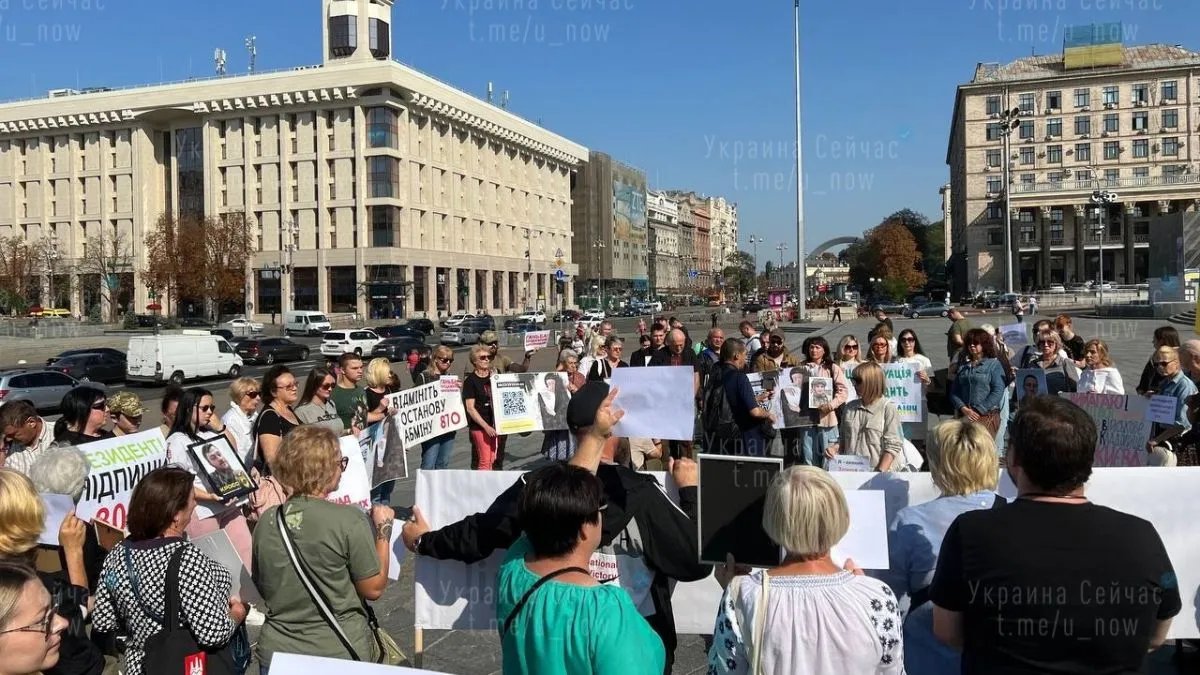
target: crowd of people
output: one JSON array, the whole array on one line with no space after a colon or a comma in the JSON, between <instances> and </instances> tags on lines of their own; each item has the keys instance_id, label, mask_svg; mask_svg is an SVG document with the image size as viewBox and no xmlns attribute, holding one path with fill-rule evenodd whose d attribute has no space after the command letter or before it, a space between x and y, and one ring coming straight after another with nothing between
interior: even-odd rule
<instances>
[{"instance_id":1,"label":"crowd of people","mask_svg":"<svg viewBox=\"0 0 1200 675\"><path fill-rule=\"evenodd\" d=\"M866 336L808 337L794 353L780 330L743 320L734 338L715 325L699 341L675 318L651 324L630 354L609 321L583 336L563 336L548 389L564 383L571 396L539 399L544 417L564 420L567 428L544 431L544 463L498 497L487 510L434 529L417 508L398 536L418 556L474 563L507 548L496 583L496 616L505 673L670 673L678 644L671 598L675 584L715 576L725 590L715 614L709 673L1137 672L1182 605L1163 543L1150 523L1088 502L1084 488L1094 464L1097 430L1090 417L1058 392L1126 393L1106 343L1075 335L1070 316L1034 323L1031 343L1014 351L994 326L976 325L954 309L947 334L948 372L940 377L912 329L898 331L883 313ZM347 355L299 380L285 365L229 384L230 408L218 412L213 393L201 387L166 390L161 407L168 464L143 476L133 490L124 540L109 543L71 513L62 520L55 548L42 545L49 494L80 501L90 467L80 445L140 431L145 407L135 394L79 387L67 395L54 425L20 400L0 405L4 468L0 468L0 675L99 675L119 657L128 675L179 670L160 638L181 632L215 672L245 673L254 654L265 675L275 654L288 653L394 664L405 660L371 610L388 585L394 517L390 483L373 488L370 511L328 501L347 467L338 440L392 416L387 397L401 388L388 362ZM697 543L698 452L784 457L786 467L767 489L762 529L782 551L779 565L752 573L731 558L717 567L701 563ZM890 568L869 574L832 553L851 525L845 493L824 467L845 455L883 473L926 468L942 497L898 511L889 529ZM502 470L506 438L496 428L491 375L529 371L531 353L519 364L500 354L497 336L489 331L457 370L454 351L441 346L409 366L414 386L461 376L472 470ZM607 384L616 368L690 367L697 413L693 439L614 438L617 391ZM1199 405L1200 339L1181 345L1176 331L1156 330L1154 349L1135 393L1176 398L1175 422L1157 424L1145 450L1156 464L1183 460L1200 442L1192 427ZM885 364L908 363L928 408L953 417L939 424L903 422L886 384ZM252 606L234 591L236 578L191 542L223 531L263 600ZM194 449L226 442L256 489L232 496L221 494L208 474L239 469ZM420 445L422 470L448 469L458 434L449 431ZM1111 604L1080 599L1080 569L1090 588L1117 588L1137 601ZM1021 631L1028 621L1041 626L1052 616L1077 630L1071 642ZM644 469L662 466L679 489L675 502ZM996 494L999 471L1007 471L1019 493L1011 504ZM1135 626L1121 635L1100 635L1095 627L1109 620ZM1061 591L1076 596L1048 605L1041 598ZM1050 589L1013 600L1011 589ZM254 651L246 625L262 626ZM1028 389L1019 372L1040 371ZM1010 532L1021 532L1025 545L1013 546Z\"/></svg>"}]
</instances>

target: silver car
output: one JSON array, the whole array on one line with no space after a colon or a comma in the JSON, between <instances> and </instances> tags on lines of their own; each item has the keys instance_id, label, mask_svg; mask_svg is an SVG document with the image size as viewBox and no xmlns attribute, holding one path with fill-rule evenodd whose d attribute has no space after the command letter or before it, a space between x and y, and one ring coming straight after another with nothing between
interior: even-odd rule
<instances>
[{"instance_id":1,"label":"silver car","mask_svg":"<svg viewBox=\"0 0 1200 675\"><path fill-rule=\"evenodd\" d=\"M65 394L84 383L61 372L39 369L19 369L0 371L0 403L17 400L30 401L38 411L53 411L58 409ZM87 382L86 386L104 390L104 385L97 382Z\"/></svg>"}]
</instances>

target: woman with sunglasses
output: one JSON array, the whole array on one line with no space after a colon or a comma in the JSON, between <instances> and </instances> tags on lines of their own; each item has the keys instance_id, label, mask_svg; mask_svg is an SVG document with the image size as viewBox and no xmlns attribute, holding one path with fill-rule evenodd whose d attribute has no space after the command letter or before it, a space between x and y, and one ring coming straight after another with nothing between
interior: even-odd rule
<instances>
[{"instance_id":1,"label":"woman with sunglasses","mask_svg":"<svg viewBox=\"0 0 1200 675\"><path fill-rule=\"evenodd\" d=\"M1030 350L1019 368L1040 368L1046 372L1047 393L1055 397L1061 392L1076 392L1079 376L1079 370L1076 364L1065 352L1059 335L1053 331L1045 331L1036 335L1036 351Z\"/></svg>"},{"instance_id":2,"label":"woman with sunglasses","mask_svg":"<svg viewBox=\"0 0 1200 675\"><path fill-rule=\"evenodd\" d=\"M0 569L0 675L37 675L51 673L60 660L67 621L56 612L50 595L32 568L20 565L1 564Z\"/></svg>"},{"instance_id":3,"label":"woman with sunglasses","mask_svg":"<svg viewBox=\"0 0 1200 675\"><path fill-rule=\"evenodd\" d=\"M108 421L107 399L104 392L93 387L83 386L71 390L63 398L60 405L62 415L54 426L54 438L57 443L68 445L80 445L113 437L112 433L103 429Z\"/></svg>"},{"instance_id":4,"label":"woman with sunglasses","mask_svg":"<svg viewBox=\"0 0 1200 675\"><path fill-rule=\"evenodd\" d=\"M501 438L494 427L494 422L491 380L492 368L492 355L489 347L482 345L475 345L470 352L470 361L472 368L463 381L462 394L468 421L469 436L472 448L471 469L476 470L492 470L500 451Z\"/></svg>"},{"instance_id":5,"label":"woman with sunglasses","mask_svg":"<svg viewBox=\"0 0 1200 675\"><path fill-rule=\"evenodd\" d=\"M443 470L448 469L456 435L455 430L428 440L422 443L421 470ZM454 361L454 353L450 348L444 345L439 345L432 351L432 369L428 369L418 372L414 377L415 386L421 386L439 381L444 376L451 376L450 370Z\"/></svg>"},{"instance_id":6,"label":"woman with sunglasses","mask_svg":"<svg viewBox=\"0 0 1200 675\"><path fill-rule=\"evenodd\" d=\"M247 468L253 464L254 439L253 428L258 414L260 399L260 388L258 380L249 377L240 377L231 384L229 389L231 405L221 419L225 427L235 440L235 448Z\"/></svg>"},{"instance_id":7,"label":"woman with sunglasses","mask_svg":"<svg viewBox=\"0 0 1200 675\"><path fill-rule=\"evenodd\" d=\"M606 506L603 488L598 478L584 468L556 462L528 474L517 505L517 520L523 534L508 551L497 578L496 616L501 639L504 674L566 673L584 675L599 673L660 674L665 670L666 654L662 641L639 612L626 591L611 584L601 584L589 573L589 560L601 543L602 522Z\"/></svg>"},{"instance_id":8,"label":"woman with sunglasses","mask_svg":"<svg viewBox=\"0 0 1200 675\"><path fill-rule=\"evenodd\" d=\"M891 333L886 327L882 325L871 332L869 340L869 346L867 355L865 360L879 364L883 364L890 363L895 353L894 345L895 341Z\"/></svg>"},{"instance_id":9,"label":"woman with sunglasses","mask_svg":"<svg viewBox=\"0 0 1200 675\"><path fill-rule=\"evenodd\" d=\"M100 675L105 666L104 658L98 647L88 638L86 617L90 609L90 587L85 559L88 549L86 542L87 524L70 514L65 518L57 533L64 565L63 572L39 574L40 584L48 594L56 614L63 622L58 665L47 675ZM0 469L0 565L34 566L45 550L38 545L45 526L45 506L35 484L30 478L10 469ZM0 663L4 663L14 640L5 640L0 631ZM79 452L73 448L52 448L45 457L51 458L64 451ZM47 633L50 627L46 624L45 631L17 630L12 632ZM46 465L40 458L36 467ZM96 578L102 558L97 561ZM79 458L86 470L86 459ZM0 674L8 672L0 665ZM26 626L29 622L23 622L17 625ZM5 609L0 605L0 615ZM57 637L46 634L46 638Z\"/></svg>"},{"instance_id":10,"label":"woman with sunglasses","mask_svg":"<svg viewBox=\"0 0 1200 675\"><path fill-rule=\"evenodd\" d=\"M301 424L293 409L300 399L296 378L286 366L276 364L264 374L261 384L261 393L263 409L256 422L254 433L257 449L255 463L264 475L271 475L276 454L283 440L290 432Z\"/></svg>"},{"instance_id":11,"label":"woman with sunglasses","mask_svg":"<svg viewBox=\"0 0 1200 675\"><path fill-rule=\"evenodd\" d=\"M321 426L330 429L337 436L345 435L346 429L331 398L333 390L336 385L336 377L329 368L318 366L309 372L301 399L302 403L295 409L295 415L301 424Z\"/></svg>"},{"instance_id":12,"label":"woman with sunglasses","mask_svg":"<svg viewBox=\"0 0 1200 675\"><path fill-rule=\"evenodd\" d=\"M206 389L195 387L184 391L180 399L171 432L167 439L167 464L192 472L194 479L195 518L188 518L187 533L192 539L221 530L225 531L243 563L250 565L251 541L248 523L240 508L210 491L210 486L201 478L203 471L198 459L188 450L194 446L198 451L205 444L224 435L232 447L236 448L236 441L216 416L213 394Z\"/></svg>"},{"instance_id":13,"label":"woman with sunglasses","mask_svg":"<svg viewBox=\"0 0 1200 675\"><path fill-rule=\"evenodd\" d=\"M893 363L906 363L912 365L918 379L922 386L922 400L925 400L925 393L932 380L933 370L931 360L926 356L914 331L906 328L900 331L897 341L897 352L893 359ZM916 445L923 446L927 435L927 421L907 422L902 425L905 437Z\"/></svg>"}]
</instances>

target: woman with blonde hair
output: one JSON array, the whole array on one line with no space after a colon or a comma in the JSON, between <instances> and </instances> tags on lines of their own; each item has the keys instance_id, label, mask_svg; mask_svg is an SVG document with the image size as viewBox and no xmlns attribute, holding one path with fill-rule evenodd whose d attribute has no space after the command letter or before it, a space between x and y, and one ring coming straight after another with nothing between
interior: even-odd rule
<instances>
[{"instance_id":1,"label":"woman with blonde hair","mask_svg":"<svg viewBox=\"0 0 1200 675\"><path fill-rule=\"evenodd\" d=\"M879 325L871 334L869 340L869 347L866 361L873 362L879 364L885 364L891 362L895 351L895 341L891 332L884 323Z\"/></svg>"},{"instance_id":2,"label":"woman with blonde hair","mask_svg":"<svg viewBox=\"0 0 1200 675\"><path fill-rule=\"evenodd\" d=\"M253 429L259 410L261 388L258 381L250 377L240 377L229 386L230 406L221 419L235 441L235 448L245 464L249 467L253 464L254 442Z\"/></svg>"},{"instance_id":3,"label":"woman with blonde hair","mask_svg":"<svg viewBox=\"0 0 1200 675\"><path fill-rule=\"evenodd\" d=\"M393 412L389 406L387 395L399 391L399 384L391 368L391 361L386 358L376 358L367 363L365 381L367 386L364 392L368 416L375 414L382 415L381 419L386 425ZM371 488L371 503L389 505L395 485L394 480Z\"/></svg>"},{"instance_id":4,"label":"woman with blonde hair","mask_svg":"<svg viewBox=\"0 0 1200 675\"><path fill-rule=\"evenodd\" d=\"M941 495L938 499L900 509L889 529L890 570L880 574L898 598L910 595L909 610L904 623L905 665L908 672L935 675L956 675L961 672L960 654L939 642L933 634L932 607L928 596L943 538L953 522L961 513L1003 505L1004 500L995 493L998 481L999 462L993 436L982 425L962 419L945 421L933 430L927 450L930 474Z\"/></svg>"},{"instance_id":5,"label":"woman with blonde hair","mask_svg":"<svg viewBox=\"0 0 1200 675\"><path fill-rule=\"evenodd\" d=\"M52 672L61 661L62 643L68 622L60 615L51 597L32 568L24 565L0 564L0 675L35 675Z\"/></svg>"},{"instance_id":6,"label":"woman with blonde hair","mask_svg":"<svg viewBox=\"0 0 1200 675\"><path fill-rule=\"evenodd\" d=\"M894 403L884 396L885 384L883 369L878 363L868 362L862 364L855 369L852 380L858 393L858 399L846 405L840 425L840 443L832 445L826 450L826 456L831 459L840 453L866 457L875 471L889 472L903 452L903 440L899 415Z\"/></svg>"},{"instance_id":7,"label":"woman with blonde hair","mask_svg":"<svg viewBox=\"0 0 1200 675\"><path fill-rule=\"evenodd\" d=\"M1112 362L1107 345L1103 340L1093 339L1084 344L1084 369L1080 372L1077 388L1078 392L1083 393L1111 394L1124 395L1123 381L1119 371Z\"/></svg>"},{"instance_id":8,"label":"woman with blonde hair","mask_svg":"<svg viewBox=\"0 0 1200 675\"><path fill-rule=\"evenodd\" d=\"M1029 354L1018 368L1041 368L1045 373L1048 394L1056 396L1061 392L1076 392L1080 372L1074 361L1064 352L1061 338L1056 331L1044 331L1036 335L1035 342L1038 351Z\"/></svg>"},{"instance_id":9,"label":"woman with blonde hair","mask_svg":"<svg viewBox=\"0 0 1200 675\"><path fill-rule=\"evenodd\" d=\"M469 436L472 448L471 468L479 470L491 470L499 459L500 438L494 426L493 401L493 394L491 386L492 356L489 347L477 345L470 350L470 361L472 369L463 380L462 394L468 421Z\"/></svg>"},{"instance_id":10,"label":"woman with blonde hair","mask_svg":"<svg viewBox=\"0 0 1200 675\"><path fill-rule=\"evenodd\" d=\"M840 673L901 675L904 671L900 614L894 595L884 582L866 576L848 559L842 567L833 561L830 550L849 530L850 516L843 490L829 474L816 467L796 465L783 470L773 480L767 492L762 525L772 542L784 549L783 561L776 567L738 577L733 559L717 569L717 580L726 589L719 606L709 658L709 673Z\"/></svg>"},{"instance_id":11,"label":"woman with blonde hair","mask_svg":"<svg viewBox=\"0 0 1200 675\"><path fill-rule=\"evenodd\" d=\"M386 587L394 513L390 507L373 505L369 520L356 505L331 503L325 498L337 488L346 465L336 435L326 427L301 426L284 439L278 454L276 477L292 494L284 504L266 511L253 535L253 579L265 602L267 618L259 638L258 658L265 673L275 652L374 662L382 651L371 629L372 614L366 602L379 599ZM310 586L331 613L327 621Z\"/></svg>"}]
</instances>

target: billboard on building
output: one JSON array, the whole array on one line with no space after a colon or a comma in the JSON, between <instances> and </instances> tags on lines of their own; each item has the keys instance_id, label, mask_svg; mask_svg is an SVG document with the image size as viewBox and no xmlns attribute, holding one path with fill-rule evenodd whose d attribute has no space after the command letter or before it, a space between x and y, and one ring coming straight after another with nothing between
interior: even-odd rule
<instances>
[{"instance_id":1,"label":"billboard on building","mask_svg":"<svg viewBox=\"0 0 1200 675\"><path fill-rule=\"evenodd\" d=\"M638 185L619 177L614 176L613 187L613 237L615 241L621 241L640 246L645 246L647 242L647 216L645 184Z\"/></svg>"},{"instance_id":2,"label":"billboard on building","mask_svg":"<svg viewBox=\"0 0 1200 675\"><path fill-rule=\"evenodd\" d=\"M1068 27L1064 32L1063 64L1065 70L1121 65L1124 61L1122 24L1117 22Z\"/></svg>"}]
</instances>

